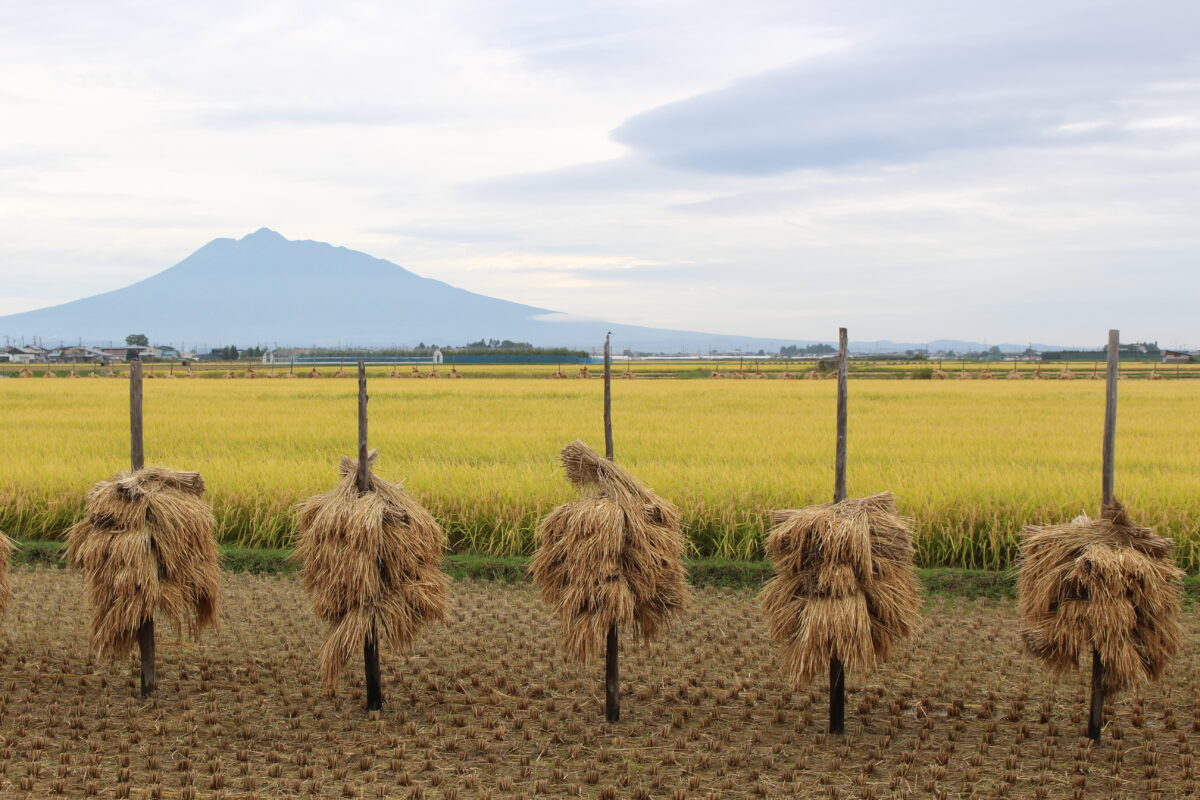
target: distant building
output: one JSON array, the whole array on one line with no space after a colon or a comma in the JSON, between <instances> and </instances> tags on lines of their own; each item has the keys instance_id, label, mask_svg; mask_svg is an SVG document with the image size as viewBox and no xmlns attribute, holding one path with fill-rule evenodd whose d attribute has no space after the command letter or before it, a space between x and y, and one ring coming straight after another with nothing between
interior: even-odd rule
<instances>
[{"instance_id":1,"label":"distant building","mask_svg":"<svg viewBox=\"0 0 1200 800\"><path fill-rule=\"evenodd\" d=\"M0 351L0 356L6 361L10 363L18 363L27 364L34 363L35 360L40 360L41 356L37 348L27 347L9 346Z\"/></svg>"},{"instance_id":2,"label":"distant building","mask_svg":"<svg viewBox=\"0 0 1200 800\"><path fill-rule=\"evenodd\" d=\"M1163 350L1163 363L1191 363L1195 361L1195 356L1187 352L1181 351Z\"/></svg>"}]
</instances>

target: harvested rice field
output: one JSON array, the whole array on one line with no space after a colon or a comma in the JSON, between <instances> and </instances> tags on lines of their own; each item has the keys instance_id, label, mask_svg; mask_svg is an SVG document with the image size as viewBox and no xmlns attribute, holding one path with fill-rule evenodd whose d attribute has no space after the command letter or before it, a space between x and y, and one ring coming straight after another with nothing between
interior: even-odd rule
<instances>
[{"instance_id":1,"label":"harvested rice field","mask_svg":"<svg viewBox=\"0 0 1200 800\"><path fill-rule=\"evenodd\" d=\"M229 574L220 632L193 646L161 630L157 696L139 700L135 661L98 662L89 657L81 580L68 571L19 569L13 574L15 594L0 639L0 793L2 797L227 798L709 798L1180 798L1200 795L1194 749L1200 745L1200 620L1192 607L1185 611L1186 645L1162 682L1109 702L1104 741L1095 747L1083 736L1087 698L1086 674L1055 682L1017 648L1015 608L1011 604L932 598L916 635L878 673L848 677L847 737L826 737L824 680L796 692L786 684L750 593L698 591L684 623L650 647L631 646L622 657L625 698L620 724L603 723L602 664L578 668L562 659L555 622L529 586L463 582L453 584L448 622L423 629L408 657L384 653L385 709L367 714L360 671L350 670L331 699L320 688L316 655L321 629L294 580Z\"/></svg>"}]
</instances>

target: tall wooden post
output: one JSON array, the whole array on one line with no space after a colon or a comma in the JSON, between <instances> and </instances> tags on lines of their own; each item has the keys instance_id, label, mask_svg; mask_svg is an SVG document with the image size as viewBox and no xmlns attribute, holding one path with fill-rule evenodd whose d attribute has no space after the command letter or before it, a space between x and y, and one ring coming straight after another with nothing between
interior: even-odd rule
<instances>
[{"instance_id":1,"label":"tall wooden post","mask_svg":"<svg viewBox=\"0 0 1200 800\"><path fill-rule=\"evenodd\" d=\"M144 468L143 384L142 363L140 358L132 360L130 370L130 418L131 470L136 471ZM141 697L148 697L156 690L155 633L153 613L149 617L143 620L138 631L138 638L141 667L140 676Z\"/></svg>"},{"instance_id":2,"label":"tall wooden post","mask_svg":"<svg viewBox=\"0 0 1200 800\"><path fill-rule=\"evenodd\" d=\"M606 704L605 713L607 722L612 723L618 722L620 718L619 640L619 627L614 623L608 629L606 640L605 681ZM611 331L606 336L604 347L604 394L603 409L606 459L614 460L614 450L611 413L611 374L612 370Z\"/></svg>"},{"instance_id":3,"label":"tall wooden post","mask_svg":"<svg viewBox=\"0 0 1200 800\"><path fill-rule=\"evenodd\" d=\"M848 333L846 328L839 328L837 403L837 425L835 467L835 483L834 502L843 502L846 497L846 469L848 413ZM829 712L829 733L838 735L845 734L845 671L841 660L835 656L830 659Z\"/></svg>"},{"instance_id":4,"label":"tall wooden post","mask_svg":"<svg viewBox=\"0 0 1200 800\"><path fill-rule=\"evenodd\" d=\"M360 360L357 364L358 384L358 447L356 483L360 494L370 490L370 481L368 447L368 417L367 412L368 400L365 362ZM368 711L376 711L382 708L383 700L377 633L374 624L364 641L364 670Z\"/></svg>"},{"instance_id":5,"label":"tall wooden post","mask_svg":"<svg viewBox=\"0 0 1200 800\"><path fill-rule=\"evenodd\" d=\"M1115 444L1118 381L1119 377L1119 331L1114 329L1109 331L1107 349L1106 396L1102 456L1102 507L1106 508L1114 502ZM1104 666L1098 651L1093 647L1092 661L1091 698L1087 734L1092 741L1099 742L1101 738L1105 695L1103 686Z\"/></svg>"}]
</instances>

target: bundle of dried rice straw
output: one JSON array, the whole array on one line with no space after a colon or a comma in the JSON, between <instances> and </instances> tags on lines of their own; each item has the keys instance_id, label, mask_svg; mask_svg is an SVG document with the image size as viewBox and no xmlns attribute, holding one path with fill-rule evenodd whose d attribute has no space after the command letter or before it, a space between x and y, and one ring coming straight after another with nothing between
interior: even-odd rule
<instances>
[{"instance_id":1,"label":"bundle of dried rice straw","mask_svg":"<svg viewBox=\"0 0 1200 800\"><path fill-rule=\"evenodd\" d=\"M685 544L677 508L645 487L626 471L598 454L578 440L566 446L560 455L568 480L585 496L554 509L541 521L537 533L539 545L529 568L545 602L561 618L565 651L582 662L603 651L610 626L632 627L643 640L650 640L685 610L688 592L682 559Z\"/></svg>"},{"instance_id":2,"label":"bundle of dried rice straw","mask_svg":"<svg viewBox=\"0 0 1200 800\"><path fill-rule=\"evenodd\" d=\"M1106 507L1099 521L1081 517L1066 525L1024 528L1017 580L1023 639L1028 651L1057 673L1064 673L1088 662L1094 649L1103 665L1103 686L1106 693L1121 691L1147 679L1157 679L1181 645L1180 611L1183 573L1171 560L1173 541L1133 524L1121 504Z\"/></svg>"},{"instance_id":3,"label":"bundle of dried rice straw","mask_svg":"<svg viewBox=\"0 0 1200 800\"><path fill-rule=\"evenodd\" d=\"M86 497L85 516L68 531L67 563L83 572L91 614L91 644L100 654L115 658L126 655L136 645L141 624L158 613L165 616L179 629L194 637L206 627L214 626L221 593L221 573L212 510L203 499L204 483L199 473L177 471L161 467L148 467L132 472L123 472L95 485Z\"/></svg>"},{"instance_id":4,"label":"bundle of dried rice straw","mask_svg":"<svg viewBox=\"0 0 1200 800\"><path fill-rule=\"evenodd\" d=\"M369 473L370 489L361 493L356 485L358 462L345 457L340 464L341 481L334 490L310 498L299 507L297 548L294 556L302 565L301 580L311 599L314 613L328 624L320 656L323 685L332 691L345 664L369 639L401 651L409 648L422 623L445 618L449 581L440 568L445 536L434 518L399 486ZM372 450L368 461L373 464L378 455Z\"/></svg>"},{"instance_id":5,"label":"bundle of dried rice straw","mask_svg":"<svg viewBox=\"0 0 1200 800\"><path fill-rule=\"evenodd\" d=\"M776 572L759 595L772 639L782 646L785 666L798 688L828 669L831 659L838 659L847 671L872 668L885 659L894 645L910 635L919 621L920 592L912 561L912 536L904 519L896 514L893 495L887 493L795 510L775 512L775 524L766 541Z\"/></svg>"}]
</instances>

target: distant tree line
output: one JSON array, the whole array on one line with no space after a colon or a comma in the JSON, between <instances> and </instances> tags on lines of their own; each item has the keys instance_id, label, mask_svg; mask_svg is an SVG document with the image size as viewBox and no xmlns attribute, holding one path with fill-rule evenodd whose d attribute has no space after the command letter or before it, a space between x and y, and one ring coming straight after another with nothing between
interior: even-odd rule
<instances>
[{"instance_id":1,"label":"distant tree line","mask_svg":"<svg viewBox=\"0 0 1200 800\"><path fill-rule=\"evenodd\" d=\"M820 356L833 354L837 352L833 346L826 344L819 343L802 347L795 345L791 345L780 347L779 356L785 358L805 356Z\"/></svg>"}]
</instances>

